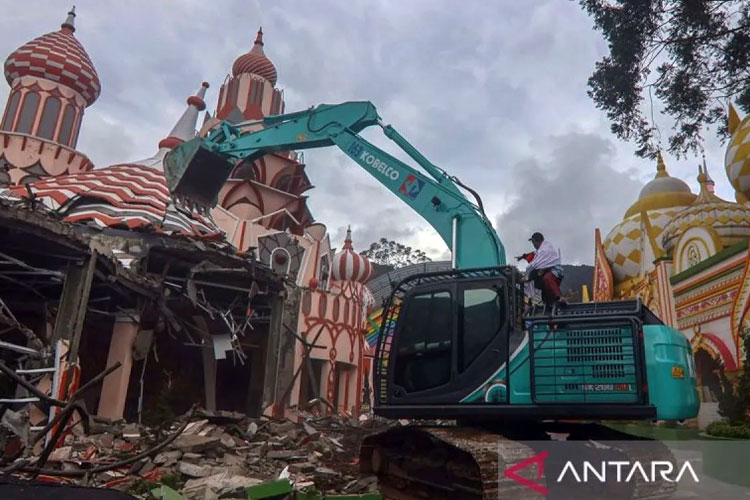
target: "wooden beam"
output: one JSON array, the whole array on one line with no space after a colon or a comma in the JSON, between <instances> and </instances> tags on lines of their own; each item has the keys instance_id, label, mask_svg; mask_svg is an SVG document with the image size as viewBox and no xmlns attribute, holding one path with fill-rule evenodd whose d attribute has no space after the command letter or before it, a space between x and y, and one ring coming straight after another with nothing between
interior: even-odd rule
<instances>
[{"instance_id":1,"label":"wooden beam","mask_svg":"<svg viewBox=\"0 0 750 500\"><path fill-rule=\"evenodd\" d=\"M65 280L50 343L54 345L58 340L67 340L69 344L68 358L71 363L77 358L81 334L87 310L88 301L97 260L97 253L92 250L91 254L86 257L81 264L73 263L69 264L65 276Z\"/></svg>"}]
</instances>

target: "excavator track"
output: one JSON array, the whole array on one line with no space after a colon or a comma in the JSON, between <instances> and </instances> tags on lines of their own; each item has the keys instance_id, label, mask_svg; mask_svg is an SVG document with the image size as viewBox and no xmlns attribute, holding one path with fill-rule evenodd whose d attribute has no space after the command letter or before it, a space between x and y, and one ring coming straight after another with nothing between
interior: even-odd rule
<instances>
[{"instance_id":1,"label":"excavator track","mask_svg":"<svg viewBox=\"0 0 750 500\"><path fill-rule=\"evenodd\" d=\"M377 475L380 492L389 500L442 499L480 500L513 499L574 499L578 500L606 498L648 500L658 500L670 498L677 487L676 483L661 480L649 482L636 473L629 482L617 481L578 483L568 474L561 483L555 482L567 458L585 459L595 464L604 461L639 461L645 465L654 460L675 462L667 447L656 441L639 439L598 424L575 424L566 441L548 440L515 440L482 428L472 427L431 427L409 426L398 427L366 437L360 452L360 463L363 472ZM550 452L544 466L545 475L537 480L534 476L535 470L518 471L520 475L548 490L546 494L504 476L505 469L544 451Z\"/></svg>"},{"instance_id":2,"label":"excavator track","mask_svg":"<svg viewBox=\"0 0 750 500\"><path fill-rule=\"evenodd\" d=\"M505 439L501 436L477 428L423 427L404 426L366 437L363 442L360 454L360 463L364 472L377 474L380 490L386 499L399 500L426 499L436 500L451 499L479 500L505 498L531 499L542 498L540 494L508 478L500 477L498 472L507 465L515 464L535 455L537 451L519 442Z\"/></svg>"}]
</instances>

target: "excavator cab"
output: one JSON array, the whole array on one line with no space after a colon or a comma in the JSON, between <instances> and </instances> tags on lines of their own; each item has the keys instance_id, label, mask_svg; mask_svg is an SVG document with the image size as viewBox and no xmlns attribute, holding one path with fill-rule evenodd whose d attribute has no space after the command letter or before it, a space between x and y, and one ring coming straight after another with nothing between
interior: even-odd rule
<instances>
[{"instance_id":1,"label":"excavator cab","mask_svg":"<svg viewBox=\"0 0 750 500\"><path fill-rule=\"evenodd\" d=\"M502 267L462 271L456 270L422 274L408 278L398 285L385 309L384 325L391 325L382 329L378 352L380 363L376 363L376 387L382 390L375 396L384 406L407 407L442 405L453 405L468 396L467 388L475 387L478 382L501 370L500 377L509 378L507 361L523 342L523 290L521 276L516 267ZM493 403L509 404L507 391L494 390Z\"/></svg>"},{"instance_id":2,"label":"excavator cab","mask_svg":"<svg viewBox=\"0 0 750 500\"><path fill-rule=\"evenodd\" d=\"M490 419L507 418L536 420L561 418L654 419L677 420L694 417L699 407L690 345L681 333L666 326L638 300L568 305L537 316L524 316L524 283L516 267L503 266L494 268L454 270L410 276L396 286L386 306L377 346L374 378L376 414L393 418L467 418Z\"/></svg>"}]
</instances>

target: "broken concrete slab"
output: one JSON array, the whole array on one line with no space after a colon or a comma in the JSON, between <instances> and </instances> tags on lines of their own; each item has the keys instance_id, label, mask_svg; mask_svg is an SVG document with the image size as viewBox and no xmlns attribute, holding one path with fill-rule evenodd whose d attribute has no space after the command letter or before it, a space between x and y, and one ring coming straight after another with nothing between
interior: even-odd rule
<instances>
[{"instance_id":1,"label":"broken concrete slab","mask_svg":"<svg viewBox=\"0 0 750 500\"><path fill-rule=\"evenodd\" d=\"M219 438L214 437L202 436L194 434L185 435L183 434L176 439L172 445L173 447L178 449L183 452L188 452L199 453L220 446L221 442Z\"/></svg>"},{"instance_id":2,"label":"broken concrete slab","mask_svg":"<svg viewBox=\"0 0 750 500\"><path fill-rule=\"evenodd\" d=\"M314 471L316 466L309 462L302 462L298 463L293 463L289 465L289 471L293 473L303 473L310 472Z\"/></svg>"},{"instance_id":3,"label":"broken concrete slab","mask_svg":"<svg viewBox=\"0 0 750 500\"><path fill-rule=\"evenodd\" d=\"M155 464L160 465L169 466L177 462L183 455L182 451L178 450L172 450L170 451L162 452L156 455L156 456L153 460Z\"/></svg>"},{"instance_id":4,"label":"broken concrete slab","mask_svg":"<svg viewBox=\"0 0 750 500\"><path fill-rule=\"evenodd\" d=\"M64 446L55 449L51 452L48 458L49 462L62 462L70 460L72 456L72 446Z\"/></svg>"},{"instance_id":5,"label":"broken concrete slab","mask_svg":"<svg viewBox=\"0 0 750 500\"><path fill-rule=\"evenodd\" d=\"M298 451L294 450L283 449L279 450L269 450L265 456L272 459L281 460L302 459L307 457L301 455Z\"/></svg>"},{"instance_id":6,"label":"broken concrete slab","mask_svg":"<svg viewBox=\"0 0 750 500\"><path fill-rule=\"evenodd\" d=\"M258 429L258 424L255 422L251 422L248 426L247 428L247 432L250 436L254 436L257 433Z\"/></svg>"},{"instance_id":7,"label":"broken concrete slab","mask_svg":"<svg viewBox=\"0 0 750 500\"><path fill-rule=\"evenodd\" d=\"M136 440L140 439L141 435L139 428L136 424L129 424L125 426L124 425L122 433L123 438L127 440L132 442Z\"/></svg>"},{"instance_id":8,"label":"broken concrete slab","mask_svg":"<svg viewBox=\"0 0 750 500\"><path fill-rule=\"evenodd\" d=\"M202 454L197 453L187 452L182 455L181 460L184 462L196 464L200 463L203 459L204 458Z\"/></svg>"},{"instance_id":9,"label":"broken concrete slab","mask_svg":"<svg viewBox=\"0 0 750 500\"><path fill-rule=\"evenodd\" d=\"M181 473L187 476L195 478L201 478L209 476L214 473L214 467L207 465L200 465L182 461L180 461L178 465L177 470Z\"/></svg>"}]
</instances>

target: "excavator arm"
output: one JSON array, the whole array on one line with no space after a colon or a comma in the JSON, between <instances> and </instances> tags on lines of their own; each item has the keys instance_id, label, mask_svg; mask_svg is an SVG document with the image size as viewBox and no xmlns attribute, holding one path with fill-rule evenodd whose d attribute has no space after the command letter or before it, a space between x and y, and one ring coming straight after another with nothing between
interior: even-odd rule
<instances>
[{"instance_id":1,"label":"excavator arm","mask_svg":"<svg viewBox=\"0 0 750 500\"><path fill-rule=\"evenodd\" d=\"M237 159L254 160L268 153L336 146L426 220L438 233L451 250L454 268L469 268L498 266L506 264L504 248L491 223L484 213L480 198L475 193L429 161L389 125L383 124L373 104L369 102L348 102L335 105L321 105L300 112L270 117L256 123L264 128L254 131L243 131L237 126L224 122L206 138L197 138L182 144L171 153L166 161L167 178L170 189L177 196L183 196L207 202L215 202L218 191L228 176ZM382 127L384 134L410 156L422 169L414 168L382 150L360 136L359 131L374 125ZM477 197L477 204L470 202L459 188L459 184Z\"/></svg>"}]
</instances>

